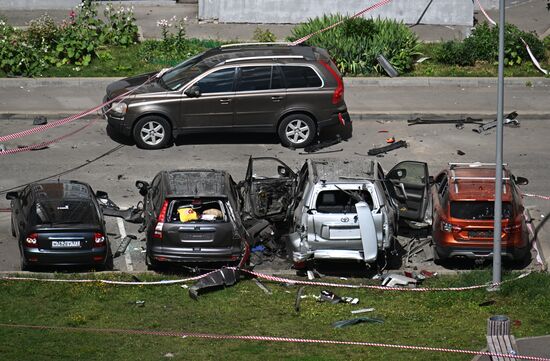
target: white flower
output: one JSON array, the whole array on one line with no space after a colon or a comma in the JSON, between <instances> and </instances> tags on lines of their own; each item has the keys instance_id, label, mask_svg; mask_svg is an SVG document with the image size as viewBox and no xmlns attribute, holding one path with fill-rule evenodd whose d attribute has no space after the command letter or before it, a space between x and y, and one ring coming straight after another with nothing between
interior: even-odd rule
<instances>
[{"instance_id":1,"label":"white flower","mask_svg":"<svg viewBox=\"0 0 550 361\"><path fill-rule=\"evenodd\" d=\"M184 17L183 20L185 23L188 19L188 17Z\"/></svg>"}]
</instances>

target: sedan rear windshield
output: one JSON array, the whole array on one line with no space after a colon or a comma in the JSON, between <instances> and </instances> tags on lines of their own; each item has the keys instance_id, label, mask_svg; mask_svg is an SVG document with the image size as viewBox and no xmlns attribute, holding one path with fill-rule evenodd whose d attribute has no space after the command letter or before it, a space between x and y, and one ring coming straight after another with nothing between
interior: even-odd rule
<instances>
[{"instance_id":1,"label":"sedan rear windshield","mask_svg":"<svg viewBox=\"0 0 550 361\"><path fill-rule=\"evenodd\" d=\"M451 217L460 219L475 220L489 220L494 219L494 201L455 201L450 204ZM511 218L513 214L513 208L511 202L502 202L502 218L507 219Z\"/></svg>"},{"instance_id":2,"label":"sedan rear windshield","mask_svg":"<svg viewBox=\"0 0 550 361\"><path fill-rule=\"evenodd\" d=\"M351 196L350 192L354 192L361 196L372 210L373 204L373 200L371 195L367 190L357 191L350 190L345 192L341 190L328 190L326 191L322 191L318 194L316 202L316 211L320 213L357 213L355 205L358 201L353 197Z\"/></svg>"},{"instance_id":3,"label":"sedan rear windshield","mask_svg":"<svg viewBox=\"0 0 550 361\"><path fill-rule=\"evenodd\" d=\"M35 225L60 224L99 224L98 214L95 205L89 200L41 200L33 205L30 210L30 220Z\"/></svg>"},{"instance_id":4,"label":"sedan rear windshield","mask_svg":"<svg viewBox=\"0 0 550 361\"><path fill-rule=\"evenodd\" d=\"M204 223L213 223L228 222L227 213L224 204L224 202L218 199L206 198L192 199L194 198L175 199L171 204L169 208L169 215L168 219L170 223L193 223L197 222Z\"/></svg>"}]
</instances>

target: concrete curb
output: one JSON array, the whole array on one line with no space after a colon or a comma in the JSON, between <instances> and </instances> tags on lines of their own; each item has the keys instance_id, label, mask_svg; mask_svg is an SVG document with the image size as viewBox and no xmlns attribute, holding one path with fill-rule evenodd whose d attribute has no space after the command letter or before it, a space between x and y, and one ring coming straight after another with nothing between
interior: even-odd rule
<instances>
[{"instance_id":1,"label":"concrete curb","mask_svg":"<svg viewBox=\"0 0 550 361\"><path fill-rule=\"evenodd\" d=\"M450 87L454 86L459 87L491 87L497 85L497 79L492 77L481 77L477 78L469 77L399 77L395 78L373 77L344 77L344 84L348 86L380 86L389 87L396 86L403 87L407 86L416 87ZM59 78L25 78L0 78L0 88L21 87L25 88L48 87L105 87L109 84L122 78L118 77L99 77ZM505 86L540 87L550 87L550 78L540 77L514 77L512 78L505 78Z\"/></svg>"}]
</instances>

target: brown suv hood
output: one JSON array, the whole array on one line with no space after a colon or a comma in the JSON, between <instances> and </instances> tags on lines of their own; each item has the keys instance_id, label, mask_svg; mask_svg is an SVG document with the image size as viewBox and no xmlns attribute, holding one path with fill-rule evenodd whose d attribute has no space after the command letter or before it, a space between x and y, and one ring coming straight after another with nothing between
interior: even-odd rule
<instances>
[{"instance_id":1,"label":"brown suv hood","mask_svg":"<svg viewBox=\"0 0 550 361\"><path fill-rule=\"evenodd\" d=\"M112 83L107 86L106 90L107 96L111 99L137 87L144 83L148 79L157 72L152 72L122 79ZM167 91L167 89L162 87L156 80L152 80L152 81L136 90L133 94L139 94L161 92Z\"/></svg>"}]
</instances>

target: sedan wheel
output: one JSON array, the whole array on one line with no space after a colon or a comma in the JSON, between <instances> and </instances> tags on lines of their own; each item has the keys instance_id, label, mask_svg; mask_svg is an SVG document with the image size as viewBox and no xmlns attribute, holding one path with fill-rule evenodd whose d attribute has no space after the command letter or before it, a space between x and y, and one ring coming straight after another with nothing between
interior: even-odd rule
<instances>
[{"instance_id":1,"label":"sedan wheel","mask_svg":"<svg viewBox=\"0 0 550 361\"><path fill-rule=\"evenodd\" d=\"M145 117L137 123L134 129L134 138L138 146L145 149L157 149L164 148L170 140L171 136L171 128L169 123L165 119L158 117Z\"/></svg>"},{"instance_id":2,"label":"sedan wheel","mask_svg":"<svg viewBox=\"0 0 550 361\"><path fill-rule=\"evenodd\" d=\"M297 114L285 117L280 124L278 132L280 138L283 145L288 147L301 148L310 144L313 140L315 136L315 123L309 116L302 114Z\"/></svg>"}]
</instances>

